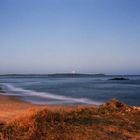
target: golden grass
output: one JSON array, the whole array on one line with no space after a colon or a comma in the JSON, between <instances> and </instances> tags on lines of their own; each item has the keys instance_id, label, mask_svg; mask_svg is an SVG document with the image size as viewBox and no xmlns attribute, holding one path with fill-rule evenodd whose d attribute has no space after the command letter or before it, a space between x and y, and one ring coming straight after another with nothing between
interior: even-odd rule
<instances>
[{"instance_id":1,"label":"golden grass","mask_svg":"<svg viewBox=\"0 0 140 140\"><path fill-rule=\"evenodd\" d=\"M0 134L1 140L140 140L140 110L134 107L130 107L115 100L113 100L103 105L98 107L80 107L70 108L62 107L54 111L48 108L45 108L38 111L32 110L28 111L28 115L23 116L19 117L12 121L5 124L0 124Z\"/></svg>"}]
</instances>

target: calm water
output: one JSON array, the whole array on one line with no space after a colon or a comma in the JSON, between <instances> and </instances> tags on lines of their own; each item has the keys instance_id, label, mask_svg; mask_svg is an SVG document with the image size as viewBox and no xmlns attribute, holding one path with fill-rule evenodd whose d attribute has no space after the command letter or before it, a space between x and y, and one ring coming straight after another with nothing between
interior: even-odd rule
<instances>
[{"instance_id":1,"label":"calm water","mask_svg":"<svg viewBox=\"0 0 140 140\"><path fill-rule=\"evenodd\" d=\"M78 78L44 78L40 77L36 78L32 77L33 78L27 78L5 77L0 77L0 85L2 85L3 89L6 93L2 93L2 94L7 95L17 96L22 100L38 104L50 104L54 105L59 104L101 104L113 98L115 98L121 101L130 105L140 106L140 76L131 76L127 77L131 80L119 81L115 81L107 80L111 77L107 76L106 77Z\"/></svg>"}]
</instances>

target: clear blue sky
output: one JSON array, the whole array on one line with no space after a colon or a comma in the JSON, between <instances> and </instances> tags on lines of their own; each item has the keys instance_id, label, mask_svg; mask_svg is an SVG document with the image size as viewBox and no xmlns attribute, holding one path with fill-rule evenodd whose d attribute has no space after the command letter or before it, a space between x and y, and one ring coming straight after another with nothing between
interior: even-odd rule
<instances>
[{"instance_id":1,"label":"clear blue sky","mask_svg":"<svg viewBox=\"0 0 140 140\"><path fill-rule=\"evenodd\" d=\"M118 74L140 74L140 0L0 0L0 74L9 73L44 73L67 72L75 71L83 73L95 73Z\"/></svg>"}]
</instances>

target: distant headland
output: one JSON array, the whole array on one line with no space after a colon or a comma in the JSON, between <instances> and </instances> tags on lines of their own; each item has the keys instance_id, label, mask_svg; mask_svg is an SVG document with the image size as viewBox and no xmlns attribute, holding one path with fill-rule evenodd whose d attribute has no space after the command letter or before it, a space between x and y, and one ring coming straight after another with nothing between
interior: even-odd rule
<instances>
[{"instance_id":1,"label":"distant headland","mask_svg":"<svg viewBox=\"0 0 140 140\"><path fill-rule=\"evenodd\" d=\"M56 73L52 74L8 74L0 75L1 76L5 76L20 77L44 77L57 78L61 77L62 78L66 78L64 77L68 78L72 78L70 77L74 78L73 77L77 78L80 77L78 78L85 77L102 77L107 75L103 74L90 74L76 73Z\"/></svg>"}]
</instances>

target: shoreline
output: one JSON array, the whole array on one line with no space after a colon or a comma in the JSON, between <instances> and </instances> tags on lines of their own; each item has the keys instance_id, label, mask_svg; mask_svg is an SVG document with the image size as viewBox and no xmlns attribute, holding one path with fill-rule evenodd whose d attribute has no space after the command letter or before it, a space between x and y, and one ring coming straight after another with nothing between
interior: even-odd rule
<instances>
[{"instance_id":1,"label":"shoreline","mask_svg":"<svg viewBox=\"0 0 140 140\"><path fill-rule=\"evenodd\" d=\"M47 108L49 110L54 112L62 110L70 110L78 108L88 108L93 107L97 108L101 106L97 105L55 105L39 104L35 104L21 100L18 97L14 96L0 95L0 123L3 122L8 122L13 120L19 117L23 116L27 116L29 113L41 110L45 108ZM140 111L140 107L132 106L131 107L133 108Z\"/></svg>"},{"instance_id":2,"label":"shoreline","mask_svg":"<svg viewBox=\"0 0 140 140\"><path fill-rule=\"evenodd\" d=\"M23 139L25 140L36 139L40 140L45 138L49 140L61 138L62 139L70 140L70 139L74 140L78 139L82 140L87 139L102 139L100 140L109 139L115 140L118 139L127 139L125 138L134 139L140 139L140 107L129 106L118 101L114 99L102 105L98 106L64 106L37 105L18 100L16 97L4 96L0 95L0 139L4 140L9 138L12 140L18 139L22 140Z\"/></svg>"},{"instance_id":3,"label":"shoreline","mask_svg":"<svg viewBox=\"0 0 140 140\"><path fill-rule=\"evenodd\" d=\"M37 110L45 107L47 105L37 105L25 102L20 100L15 96L10 96L0 95L0 122L10 121L10 120L28 113L25 113L29 110Z\"/></svg>"},{"instance_id":4,"label":"shoreline","mask_svg":"<svg viewBox=\"0 0 140 140\"><path fill-rule=\"evenodd\" d=\"M4 112L7 118L3 118L3 121L0 121L0 139L4 140L5 139L9 139L13 140L18 139L22 140L38 139L38 140L45 139L52 140L60 138L61 139L72 140L76 140L81 139L79 140L90 139L102 139L100 140L109 139L115 140L118 139L140 139L140 109L135 108L122 103L114 99L98 107L93 107L95 106L90 107L84 106L85 107L80 106L76 107L64 106L44 106L44 107L27 103L21 102L11 98L12 97L6 97L0 96L0 108L0 116L2 111L1 109L3 104L9 103L8 112ZM7 105L3 105L3 110L5 111Z\"/></svg>"},{"instance_id":5,"label":"shoreline","mask_svg":"<svg viewBox=\"0 0 140 140\"><path fill-rule=\"evenodd\" d=\"M74 106L70 105L52 105L42 104L44 105L39 104L35 104L31 103L18 99L18 97L14 96L0 95L0 123L4 122L8 122L14 120L19 117L24 116L28 116L28 112L35 112L43 109L46 108L51 111L53 112L61 110L71 110L75 108L81 108L90 107L92 106L84 105L78 105ZM97 107L95 104L94 107Z\"/></svg>"}]
</instances>

